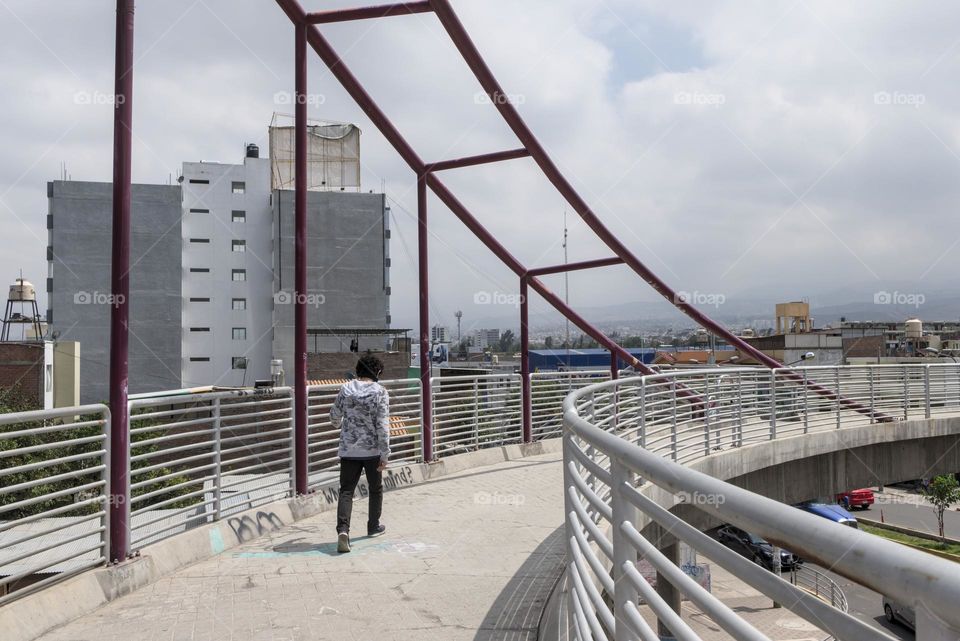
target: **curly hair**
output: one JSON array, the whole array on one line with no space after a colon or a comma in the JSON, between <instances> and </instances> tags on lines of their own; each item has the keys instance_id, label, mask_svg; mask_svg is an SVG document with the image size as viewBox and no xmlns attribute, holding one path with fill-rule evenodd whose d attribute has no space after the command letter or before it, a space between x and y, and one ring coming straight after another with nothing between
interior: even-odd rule
<instances>
[{"instance_id":1,"label":"curly hair","mask_svg":"<svg viewBox=\"0 0 960 641\"><path fill-rule=\"evenodd\" d=\"M371 354L366 354L358 360L356 367L356 376L359 378L368 378L377 381L382 374L384 369L383 361Z\"/></svg>"}]
</instances>

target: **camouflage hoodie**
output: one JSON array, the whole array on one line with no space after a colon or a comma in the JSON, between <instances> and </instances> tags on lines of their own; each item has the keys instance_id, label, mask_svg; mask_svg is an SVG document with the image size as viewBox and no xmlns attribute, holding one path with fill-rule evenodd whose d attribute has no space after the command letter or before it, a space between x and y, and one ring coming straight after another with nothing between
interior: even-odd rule
<instances>
[{"instance_id":1,"label":"camouflage hoodie","mask_svg":"<svg viewBox=\"0 0 960 641\"><path fill-rule=\"evenodd\" d=\"M389 414L389 395L385 388L375 382L354 379L342 386L330 412L331 421L334 427L339 427L341 431L338 454L342 458L371 458L379 456L384 462L390 455L388 418Z\"/></svg>"}]
</instances>

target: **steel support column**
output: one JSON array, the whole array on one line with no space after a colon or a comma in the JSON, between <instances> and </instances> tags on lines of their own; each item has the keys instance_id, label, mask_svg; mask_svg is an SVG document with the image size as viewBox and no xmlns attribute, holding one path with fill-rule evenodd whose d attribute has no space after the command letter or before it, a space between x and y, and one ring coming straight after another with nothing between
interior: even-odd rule
<instances>
[{"instance_id":1,"label":"steel support column","mask_svg":"<svg viewBox=\"0 0 960 641\"><path fill-rule=\"evenodd\" d=\"M308 195L307 172L307 53L306 25L295 23L295 232L295 348L294 352L295 380L295 416L294 443L295 465L295 493L306 494L308 489L307 451L308 447L307 382L307 321L306 308L307 286L307 199Z\"/></svg>"},{"instance_id":2,"label":"steel support column","mask_svg":"<svg viewBox=\"0 0 960 641\"><path fill-rule=\"evenodd\" d=\"M530 376L529 347L529 319L528 286L527 277L520 277L520 327L521 359L521 389L522 413L523 443L529 443L533 441L532 428L532 388Z\"/></svg>"},{"instance_id":3,"label":"steel support column","mask_svg":"<svg viewBox=\"0 0 960 641\"><path fill-rule=\"evenodd\" d=\"M111 292L112 296L110 344L110 402L111 416L110 439L110 495L108 503L110 530L109 561L124 561L129 551L129 471L128 380L130 239L132 137L132 109L133 87L134 0L118 0L116 22L112 213Z\"/></svg>"},{"instance_id":4,"label":"steel support column","mask_svg":"<svg viewBox=\"0 0 960 641\"><path fill-rule=\"evenodd\" d=\"M433 459L432 444L432 403L430 342L428 244L427 175L421 172L417 178L418 230L418 268L419 290L419 333L420 371L422 402L422 452L424 462L429 462Z\"/></svg>"}]
</instances>

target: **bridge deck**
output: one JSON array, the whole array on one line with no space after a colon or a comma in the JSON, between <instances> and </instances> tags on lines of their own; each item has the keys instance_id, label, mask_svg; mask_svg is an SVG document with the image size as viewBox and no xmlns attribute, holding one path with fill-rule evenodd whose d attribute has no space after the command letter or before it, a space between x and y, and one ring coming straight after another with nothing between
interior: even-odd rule
<instances>
[{"instance_id":1,"label":"bridge deck","mask_svg":"<svg viewBox=\"0 0 960 641\"><path fill-rule=\"evenodd\" d=\"M387 493L384 504L385 535L374 539L355 538L353 553L338 556L335 547L335 514L331 511L284 528L178 572L41 637L45 641L168 641L195 640L292 641L325 639L438 640L505 638L535 639L540 610L562 567L562 502L556 488L562 487L560 454L548 454L484 467ZM367 501L356 500L353 521L355 533L365 531Z\"/></svg>"}]
</instances>

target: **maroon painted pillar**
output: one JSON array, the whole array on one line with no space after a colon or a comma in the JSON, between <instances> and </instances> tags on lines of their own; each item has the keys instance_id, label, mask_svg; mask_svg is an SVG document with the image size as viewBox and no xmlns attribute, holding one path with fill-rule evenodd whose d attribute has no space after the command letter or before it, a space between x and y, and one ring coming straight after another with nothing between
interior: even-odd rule
<instances>
[{"instance_id":1,"label":"maroon painted pillar","mask_svg":"<svg viewBox=\"0 0 960 641\"><path fill-rule=\"evenodd\" d=\"M294 455L295 467L295 493L306 494L308 487L307 453L308 445L307 401L307 325L306 308L307 286L307 203L308 187L307 180L307 87L306 26L297 23L295 43L295 271L295 351L294 355L295 377Z\"/></svg>"},{"instance_id":2,"label":"maroon painted pillar","mask_svg":"<svg viewBox=\"0 0 960 641\"><path fill-rule=\"evenodd\" d=\"M520 278L520 308L521 324L520 331L521 353L521 387L523 442L528 443L533 442L532 425L532 387L530 377L529 348L529 319L528 296L528 284L526 275Z\"/></svg>"},{"instance_id":3,"label":"maroon painted pillar","mask_svg":"<svg viewBox=\"0 0 960 641\"><path fill-rule=\"evenodd\" d=\"M420 173L417 178L419 291L419 333L420 371L422 402L422 452L424 462L430 462L433 458L432 445L432 398L430 378L431 374L430 341L428 250L427 183L427 173Z\"/></svg>"},{"instance_id":4,"label":"maroon painted pillar","mask_svg":"<svg viewBox=\"0 0 960 641\"><path fill-rule=\"evenodd\" d=\"M610 366L611 376L611 380L616 380L619 376L619 357L617 353L611 350L611 361Z\"/></svg>"},{"instance_id":5,"label":"maroon painted pillar","mask_svg":"<svg viewBox=\"0 0 960 641\"><path fill-rule=\"evenodd\" d=\"M129 287L132 149L133 48L134 36L134 0L118 0L116 23L113 180L112 200L111 313L110 354L110 494L108 498L110 547L109 561L124 561L129 553L129 445L128 398Z\"/></svg>"}]
</instances>

